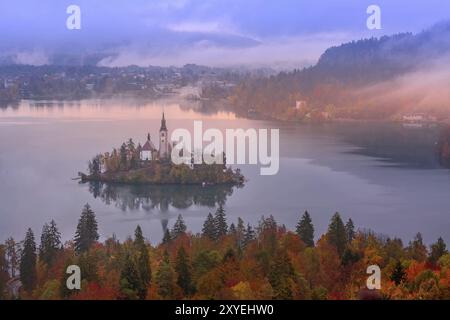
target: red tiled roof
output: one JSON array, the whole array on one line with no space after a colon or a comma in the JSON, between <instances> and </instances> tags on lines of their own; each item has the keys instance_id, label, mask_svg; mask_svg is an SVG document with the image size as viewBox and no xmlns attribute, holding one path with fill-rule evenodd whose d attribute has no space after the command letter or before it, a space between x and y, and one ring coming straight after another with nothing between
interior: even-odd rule
<instances>
[{"instance_id":1,"label":"red tiled roof","mask_svg":"<svg viewBox=\"0 0 450 320\"><path fill-rule=\"evenodd\" d=\"M141 150L144 151L151 151L156 150L155 146L153 144L150 140L147 140L145 144L143 146Z\"/></svg>"}]
</instances>

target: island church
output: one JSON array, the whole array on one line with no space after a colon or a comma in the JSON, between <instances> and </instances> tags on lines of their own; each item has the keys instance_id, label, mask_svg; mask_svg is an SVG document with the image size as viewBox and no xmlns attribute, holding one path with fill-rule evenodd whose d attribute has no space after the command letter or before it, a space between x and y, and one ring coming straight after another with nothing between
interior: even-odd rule
<instances>
[{"instance_id":1,"label":"island church","mask_svg":"<svg viewBox=\"0 0 450 320\"><path fill-rule=\"evenodd\" d=\"M147 135L147 140L140 150L140 159L143 161L159 160L170 159L171 148L171 144L169 142L168 132L166 124L165 116L163 111L161 122L161 126L159 132L159 150L156 149L155 146L151 140L150 134Z\"/></svg>"}]
</instances>

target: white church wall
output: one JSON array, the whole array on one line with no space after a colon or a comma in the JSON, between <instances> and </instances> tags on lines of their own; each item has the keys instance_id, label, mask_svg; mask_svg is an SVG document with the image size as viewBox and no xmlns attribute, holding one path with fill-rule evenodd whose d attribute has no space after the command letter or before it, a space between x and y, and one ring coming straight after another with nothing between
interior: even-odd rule
<instances>
[{"instance_id":1,"label":"white church wall","mask_svg":"<svg viewBox=\"0 0 450 320\"><path fill-rule=\"evenodd\" d=\"M141 156L141 160L145 161L148 160L152 160L152 152L150 151L144 150L146 151L141 151L140 158Z\"/></svg>"}]
</instances>

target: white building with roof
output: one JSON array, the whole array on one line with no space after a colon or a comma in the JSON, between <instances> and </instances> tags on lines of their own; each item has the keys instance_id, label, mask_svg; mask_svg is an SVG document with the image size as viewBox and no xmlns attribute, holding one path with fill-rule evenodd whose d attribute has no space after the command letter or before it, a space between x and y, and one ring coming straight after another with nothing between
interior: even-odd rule
<instances>
[{"instance_id":1,"label":"white building with roof","mask_svg":"<svg viewBox=\"0 0 450 320\"><path fill-rule=\"evenodd\" d=\"M149 161L154 160L156 159L157 151L157 150L151 140L150 134L148 134L147 139L147 140L143 146L142 147L140 153L140 159L143 161Z\"/></svg>"},{"instance_id":2,"label":"white building with roof","mask_svg":"<svg viewBox=\"0 0 450 320\"><path fill-rule=\"evenodd\" d=\"M148 134L146 143L141 147L140 154L140 159L143 161L150 161L160 159L158 160L165 159L169 159L172 148L172 146L169 142L168 130L166 124L164 113L163 113L161 122L161 126L159 132L159 149L157 149L151 140L150 134Z\"/></svg>"}]
</instances>

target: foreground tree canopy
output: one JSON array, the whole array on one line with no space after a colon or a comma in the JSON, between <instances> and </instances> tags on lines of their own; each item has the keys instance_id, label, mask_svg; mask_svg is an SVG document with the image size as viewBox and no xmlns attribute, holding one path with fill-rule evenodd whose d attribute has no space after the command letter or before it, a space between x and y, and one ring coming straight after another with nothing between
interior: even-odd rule
<instances>
[{"instance_id":1,"label":"foreground tree canopy","mask_svg":"<svg viewBox=\"0 0 450 320\"><path fill-rule=\"evenodd\" d=\"M220 205L216 212L208 214L200 234L190 234L182 216L178 216L172 227L166 230L161 243L155 246L145 240L145 234L140 226L135 227L134 237L121 242L113 235L100 243L96 218L93 208L86 204L82 211L73 241L63 244L55 220L43 225L40 247L36 247L34 232L28 228L23 242L18 246L16 241L10 237L0 248L0 291L2 299L18 298L27 299L384 299L450 299L450 255L442 238L428 248L424 244L420 233L405 247L400 239L384 237L369 231L357 231L351 218L345 224L340 214L336 212L331 218L327 233L317 238L314 234L313 216L306 212L300 215L295 232L290 231L283 225L279 225L272 216L262 217L256 228L240 219L228 225L225 209ZM367 268L372 264L381 268L381 290L371 290L366 288ZM66 285L67 278L66 267L75 264L81 268L81 289L69 290ZM13 290L13 283L17 283L20 278L19 290Z\"/></svg>"}]
</instances>

